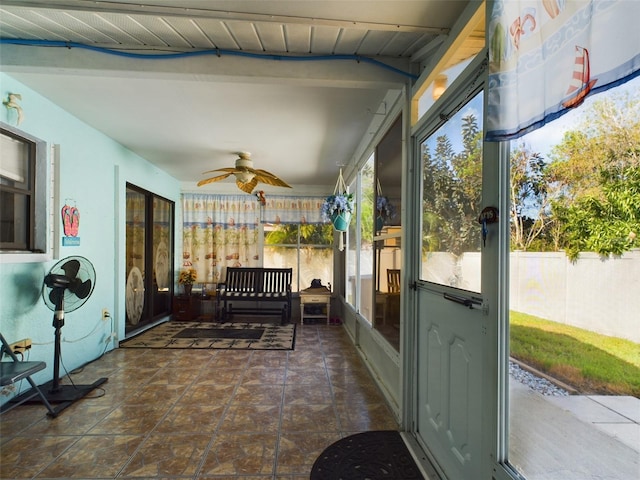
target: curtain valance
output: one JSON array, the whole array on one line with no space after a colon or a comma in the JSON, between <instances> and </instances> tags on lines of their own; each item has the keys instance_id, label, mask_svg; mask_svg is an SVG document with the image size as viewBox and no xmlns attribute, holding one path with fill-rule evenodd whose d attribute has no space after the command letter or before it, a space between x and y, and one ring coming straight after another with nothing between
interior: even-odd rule
<instances>
[{"instance_id":1,"label":"curtain valance","mask_svg":"<svg viewBox=\"0 0 640 480\"><path fill-rule=\"evenodd\" d=\"M266 196L263 203L258 196L251 195L199 194L184 193L183 200L184 224L194 224L251 225L259 222L278 224L320 224L325 223L321 216L321 207L325 197L311 196L307 197L272 195Z\"/></svg>"},{"instance_id":2,"label":"curtain valance","mask_svg":"<svg viewBox=\"0 0 640 480\"><path fill-rule=\"evenodd\" d=\"M321 213L321 207L325 197L276 196L272 194L265 199L263 215L262 219L263 223L284 224L319 224L326 223L322 220Z\"/></svg>"},{"instance_id":3,"label":"curtain valance","mask_svg":"<svg viewBox=\"0 0 640 480\"><path fill-rule=\"evenodd\" d=\"M489 51L490 67L487 111L486 140L498 141L516 138L553 120L581 104L587 96L624 83L640 74L640 30L636 25L640 15L640 2L620 0L580 0L576 1L554 0L494 0L487 26L489 33Z\"/></svg>"}]
</instances>

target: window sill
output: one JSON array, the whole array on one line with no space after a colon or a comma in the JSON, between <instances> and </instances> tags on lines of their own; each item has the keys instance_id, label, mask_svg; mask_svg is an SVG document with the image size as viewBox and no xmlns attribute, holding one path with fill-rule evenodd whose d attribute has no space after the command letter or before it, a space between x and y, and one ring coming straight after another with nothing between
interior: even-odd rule
<instances>
[{"instance_id":1,"label":"window sill","mask_svg":"<svg viewBox=\"0 0 640 480\"><path fill-rule=\"evenodd\" d=\"M42 253L22 253L4 252L0 254L0 264L7 264L30 263L42 263L47 262L53 259L52 254Z\"/></svg>"}]
</instances>

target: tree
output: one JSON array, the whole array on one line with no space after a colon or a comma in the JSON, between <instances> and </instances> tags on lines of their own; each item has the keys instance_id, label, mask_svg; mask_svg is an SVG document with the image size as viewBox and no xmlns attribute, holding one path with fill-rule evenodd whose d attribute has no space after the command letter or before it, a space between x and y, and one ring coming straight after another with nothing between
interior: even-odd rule
<instances>
[{"instance_id":1,"label":"tree","mask_svg":"<svg viewBox=\"0 0 640 480\"><path fill-rule=\"evenodd\" d=\"M637 171L640 167L640 95L626 93L603 98L585 111L584 117L577 129L566 133L562 142L552 150L552 162L549 166L550 184L550 194L553 199L553 214L560 223L560 246L566 249L570 257L576 259L580 250L593 251L603 254L619 254L638 245L634 237L638 232L635 220L635 210L628 205L640 205L640 193L637 188Z\"/></svg>"},{"instance_id":2,"label":"tree","mask_svg":"<svg viewBox=\"0 0 640 480\"><path fill-rule=\"evenodd\" d=\"M298 231L300 234L300 244L306 244L327 245L332 243L333 239L332 224L317 225L313 224L278 224L265 236L265 243L268 245L296 245L298 242Z\"/></svg>"},{"instance_id":3,"label":"tree","mask_svg":"<svg viewBox=\"0 0 640 480\"><path fill-rule=\"evenodd\" d=\"M481 175L482 135L475 116L471 114L462 119L462 152L455 152L451 141L447 135L437 135L433 156L426 142L423 146L423 247L428 251L448 251L458 255L467 251L477 251L479 247L480 226L477 222L481 195Z\"/></svg>"},{"instance_id":4,"label":"tree","mask_svg":"<svg viewBox=\"0 0 640 480\"><path fill-rule=\"evenodd\" d=\"M631 249L640 247L640 166L630 166L617 173L603 169L600 176L601 196L587 195L581 197L575 204L568 207L558 206L556 211L563 224L566 235L566 248L568 257L575 261L581 251L593 251L603 255L619 255Z\"/></svg>"},{"instance_id":5,"label":"tree","mask_svg":"<svg viewBox=\"0 0 640 480\"><path fill-rule=\"evenodd\" d=\"M547 185L546 164L544 159L539 153L531 151L530 147L523 142L518 145L511 153L510 160L510 214L511 244L512 248L527 251L537 239L544 236L551 224L550 212L547 191ZM540 248L542 242L538 241L536 245Z\"/></svg>"}]
</instances>

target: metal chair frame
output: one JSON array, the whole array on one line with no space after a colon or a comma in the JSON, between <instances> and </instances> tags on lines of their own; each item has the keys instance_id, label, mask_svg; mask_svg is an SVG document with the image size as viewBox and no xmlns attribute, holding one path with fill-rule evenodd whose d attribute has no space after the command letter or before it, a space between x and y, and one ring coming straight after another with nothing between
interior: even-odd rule
<instances>
[{"instance_id":1,"label":"metal chair frame","mask_svg":"<svg viewBox=\"0 0 640 480\"><path fill-rule=\"evenodd\" d=\"M46 368L46 363L42 361L21 361L12 350L6 339L0 333L0 339L2 343L0 350L0 359L7 355L13 360L9 361L0 361L0 386L3 387L11 385L26 379L32 387L31 393L21 397L19 401L14 400L10 400L0 407L0 414L4 413L34 398L39 396L42 401L48 410L48 415L52 417L56 417L57 413L42 391L30 376Z\"/></svg>"}]
</instances>

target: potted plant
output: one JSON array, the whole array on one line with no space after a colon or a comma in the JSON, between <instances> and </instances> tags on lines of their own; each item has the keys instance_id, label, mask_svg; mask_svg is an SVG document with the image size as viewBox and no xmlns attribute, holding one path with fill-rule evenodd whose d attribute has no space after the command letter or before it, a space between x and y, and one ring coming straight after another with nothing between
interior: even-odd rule
<instances>
[{"instance_id":1,"label":"potted plant","mask_svg":"<svg viewBox=\"0 0 640 480\"><path fill-rule=\"evenodd\" d=\"M335 229L339 231L347 231L354 208L353 194L350 194L345 192L328 196L324 201L321 208L321 212L323 219L331 221Z\"/></svg>"},{"instance_id":2,"label":"potted plant","mask_svg":"<svg viewBox=\"0 0 640 480\"><path fill-rule=\"evenodd\" d=\"M190 295L191 293L192 287L197 278L197 271L191 267L190 269L186 269L182 270L179 274L178 281L179 284L183 285L185 295Z\"/></svg>"},{"instance_id":3,"label":"potted plant","mask_svg":"<svg viewBox=\"0 0 640 480\"><path fill-rule=\"evenodd\" d=\"M385 196L377 196L376 203L376 231L380 231L386 223L394 217L396 213L395 207L390 203L389 199Z\"/></svg>"}]
</instances>

